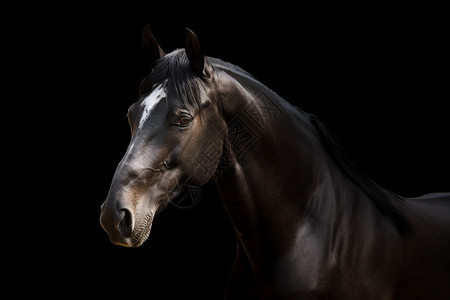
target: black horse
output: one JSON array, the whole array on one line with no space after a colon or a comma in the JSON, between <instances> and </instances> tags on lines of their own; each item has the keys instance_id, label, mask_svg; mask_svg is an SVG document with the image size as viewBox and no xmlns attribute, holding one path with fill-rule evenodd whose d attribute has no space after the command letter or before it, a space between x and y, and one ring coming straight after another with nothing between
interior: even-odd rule
<instances>
[{"instance_id":1,"label":"black horse","mask_svg":"<svg viewBox=\"0 0 450 300\"><path fill-rule=\"evenodd\" d=\"M217 185L224 205L235 229L238 248L234 265L229 278L226 297L234 299L450 299L450 193L437 193L411 199L399 196L381 187L355 166L335 137L319 119L291 105L241 68L214 58L204 56L196 36L188 28L185 48L164 54L147 25L143 32L142 43L146 58L152 70L139 86L139 100L128 109L128 117L132 135L129 146L114 175L108 196L102 207L101 223L113 243L130 247L139 247L148 238L154 216L189 185L201 186L213 178Z\"/></svg>"}]
</instances>

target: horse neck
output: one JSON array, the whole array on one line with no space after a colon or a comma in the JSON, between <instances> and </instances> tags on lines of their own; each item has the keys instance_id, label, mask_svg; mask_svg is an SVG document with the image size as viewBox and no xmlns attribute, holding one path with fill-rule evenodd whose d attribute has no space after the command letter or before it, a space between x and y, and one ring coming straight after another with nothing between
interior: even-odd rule
<instances>
[{"instance_id":1,"label":"horse neck","mask_svg":"<svg viewBox=\"0 0 450 300\"><path fill-rule=\"evenodd\" d=\"M298 230L313 212L324 217L340 210L335 207L342 205L335 196L335 189L342 185L354 187L334 164L322 146L317 132L309 120L308 115L295 108L269 89L246 74L235 74L227 72L231 77L225 85L227 90L222 93L222 110L228 126L227 144L224 150L228 166L226 171L216 180L223 202L237 233L249 256L263 257L284 251L295 239ZM346 189L345 193L358 193L358 189Z\"/></svg>"}]
</instances>

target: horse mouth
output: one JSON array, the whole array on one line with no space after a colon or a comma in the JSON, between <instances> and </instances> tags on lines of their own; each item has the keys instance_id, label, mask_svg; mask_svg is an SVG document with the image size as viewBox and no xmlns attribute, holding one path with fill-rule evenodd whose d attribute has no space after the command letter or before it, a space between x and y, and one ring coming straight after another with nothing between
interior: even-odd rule
<instances>
[{"instance_id":1,"label":"horse mouth","mask_svg":"<svg viewBox=\"0 0 450 300\"><path fill-rule=\"evenodd\" d=\"M143 219L140 223L138 227L133 231L133 235L131 237L131 247L138 247L142 245L147 239L149 237L152 225L153 219L153 215L152 213L148 213Z\"/></svg>"}]
</instances>

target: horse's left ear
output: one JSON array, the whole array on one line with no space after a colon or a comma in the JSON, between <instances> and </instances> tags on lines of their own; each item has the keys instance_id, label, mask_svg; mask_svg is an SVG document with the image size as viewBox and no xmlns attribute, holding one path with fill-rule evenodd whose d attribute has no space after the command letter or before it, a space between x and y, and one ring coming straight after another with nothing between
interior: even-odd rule
<instances>
[{"instance_id":1,"label":"horse's left ear","mask_svg":"<svg viewBox=\"0 0 450 300\"><path fill-rule=\"evenodd\" d=\"M200 44L196 35L190 29L186 28L186 35L187 35L185 44L185 48L186 54L189 60L192 67L199 75L204 76L209 76L207 68L208 65L203 54Z\"/></svg>"},{"instance_id":2,"label":"horse's left ear","mask_svg":"<svg viewBox=\"0 0 450 300\"><path fill-rule=\"evenodd\" d=\"M148 65L153 66L154 64L157 60L165 55L164 51L162 50L152 33L150 27L151 26L147 24L144 28L142 35L141 44L144 52L145 60L147 61Z\"/></svg>"}]
</instances>

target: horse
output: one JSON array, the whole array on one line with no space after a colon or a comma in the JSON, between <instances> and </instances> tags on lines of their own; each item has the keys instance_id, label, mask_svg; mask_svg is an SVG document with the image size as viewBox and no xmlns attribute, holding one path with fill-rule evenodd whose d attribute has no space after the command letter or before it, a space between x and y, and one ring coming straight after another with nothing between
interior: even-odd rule
<instances>
[{"instance_id":1,"label":"horse","mask_svg":"<svg viewBox=\"0 0 450 300\"><path fill-rule=\"evenodd\" d=\"M147 24L142 33L142 46L145 58L151 70L140 84L138 100L129 107L127 116L131 130L130 143L114 174L107 197L101 208L100 222L112 243L128 247L140 247L149 236L154 217L189 186L201 186L213 180L236 233L237 252L226 286L225 299L450 299L450 193L430 193L417 198L402 197L381 186L356 166L333 133L321 119L292 105L239 66L204 55L197 36L187 28L185 46L165 54Z\"/></svg>"}]
</instances>

